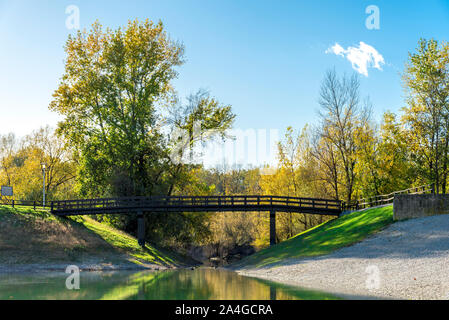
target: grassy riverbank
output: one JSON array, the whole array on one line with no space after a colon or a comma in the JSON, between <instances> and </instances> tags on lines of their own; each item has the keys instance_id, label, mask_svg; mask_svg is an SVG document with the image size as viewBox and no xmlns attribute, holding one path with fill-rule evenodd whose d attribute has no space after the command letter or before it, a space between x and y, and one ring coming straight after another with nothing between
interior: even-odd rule
<instances>
[{"instance_id":1,"label":"grassy riverbank","mask_svg":"<svg viewBox=\"0 0 449 320\"><path fill-rule=\"evenodd\" d=\"M134 237L110 226L98 222L88 217L59 218L52 215L47 211L23 207L0 206L0 266L12 269L17 266L30 265L52 266L62 264L76 264L101 268L130 268L142 266L149 267L169 267L186 266L194 263L194 261L166 251L147 244L146 248L141 248Z\"/></svg>"},{"instance_id":2,"label":"grassy riverbank","mask_svg":"<svg viewBox=\"0 0 449 320\"><path fill-rule=\"evenodd\" d=\"M369 209L352 213L330 221L308 230L277 245L267 248L247 257L232 265L233 268L253 268L280 265L287 259L315 256L327 254L340 248L351 245L382 229L393 222L393 207L391 206Z\"/></svg>"}]
</instances>

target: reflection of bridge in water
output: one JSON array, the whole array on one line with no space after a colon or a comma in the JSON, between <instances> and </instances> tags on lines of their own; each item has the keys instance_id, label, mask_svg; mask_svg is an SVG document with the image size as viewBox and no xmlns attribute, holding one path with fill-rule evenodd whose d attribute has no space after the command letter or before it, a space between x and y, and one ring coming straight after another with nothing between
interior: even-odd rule
<instances>
[{"instance_id":1,"label":"reflection of bridge in water","mask_svg":"<svg viewBox=\"0 0 449 320\"><path fill-rule=\"evenodd\" d=\"M342 213L342 202L338 200L271 196L156 196L150 197L105 198L99 199L68 200L56 201L51 202L51 212L58 216L134 213L138 215L138 236L139 244L143 246L145 242L145 234L144 213L159 212L258 212L270 212L270 245L275 244L276 228L276 212L293 212L307 214L312 214L338 216Z\"/></svg>"}]
</instances>

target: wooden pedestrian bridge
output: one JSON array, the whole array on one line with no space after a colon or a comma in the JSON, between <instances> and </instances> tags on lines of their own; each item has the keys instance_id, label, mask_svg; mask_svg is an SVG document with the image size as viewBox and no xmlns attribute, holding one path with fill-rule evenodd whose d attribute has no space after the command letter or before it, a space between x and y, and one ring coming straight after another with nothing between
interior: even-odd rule
<instances>
[{"instance_id":1,"label":"wooden pedestrian bridge","mask_svg":"<svg viewBox=\"0 0 449 320\"><path fill-rule=\"evenodd\" d=\"M138 214L138 239L140 245L145 246L145 223L144 214L149 214L153 212L247 212L270 212L270 245L275 244L276 226L276 212L294 212L299 213L338 216L342 213L342 201L338 200L309 198L286 197L280 196L246 196L165 196L108 198L73 200L51 201L51 213L58 216L109 214Z\"/></svg>"}]
</instances>

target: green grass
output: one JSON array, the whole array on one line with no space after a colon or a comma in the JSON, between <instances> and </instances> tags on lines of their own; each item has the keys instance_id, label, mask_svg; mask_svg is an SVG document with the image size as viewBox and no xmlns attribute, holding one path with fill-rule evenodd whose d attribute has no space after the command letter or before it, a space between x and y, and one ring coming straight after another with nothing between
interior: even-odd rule
<instances>
[{"instance_id":1,"label":"green grass","mask_svg":"<svg viewBox=\"0 0 449 320\"><path fill-rule=\"evenodd\" d=\"M0 206L0 263L12 265L38 263L46 264L72 262L95 261L105 264L112 263L130 263L142 265L148 264L172 267L195 264L195 261L169 251L161 249L149 244L144 249L137 244L137 239L130 235L105 224L84 216L65 218L54 216L45 210L34 210L30 207L20 207Z\"/></svg>"},{"instance_id":2,"label":"green grass","mask_svg":"<svg viewBox=\"0 0 449 320\"><path fill-rule=\"evenodd\" d=\"M114 247L128 254L133 258L129 260L137 264L148 263L169 266L176 266L184 263L185 258L178 255L172 252L156 248L156 247L148 244L143 248L139 246L136 238L124 232L114 228L104 223L98 222L86 216L78 216L70 218L93 232L101 237L105 241Z\"/></svg>"},{"instance_id":3,"label":"green grass","mask_svg":"<svg viewBox=\"0 0 449 320\"><path fill-rule=\"evenodd\" d=\"M56 221L58 218L50 214L48 210L39 209L39 208L35 210L31 207L21 206L15 206L15 207L0 205L0 222L8 217L8 215L14 214L23 218L32 218L30 219L41 218Z\"/></svg>"},{"instance_id":4,"label":"green grass","mask_svg":"<svg viewBox=\"0 0 449 320\"><path fill-rule=\"evenodd\" d=\"M355 212L327 222L297 235L283 242L260 251L232 265L233 268L261 267L278 265L287 259L304 257L308 257L328 254L337 249L354 244L362 240L368 236L382 229L393 222L393 206L385 206L387 207L376 208Z\"/></svg>"}]
</instances>

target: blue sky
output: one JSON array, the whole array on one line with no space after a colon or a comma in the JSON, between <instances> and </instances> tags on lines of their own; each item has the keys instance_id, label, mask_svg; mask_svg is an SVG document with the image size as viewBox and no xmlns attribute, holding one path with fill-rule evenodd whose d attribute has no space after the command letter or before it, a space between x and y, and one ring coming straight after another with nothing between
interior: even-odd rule
<instances>
[{"instance_id":1,"label":"blue sky","mask_svg":"<svg viewBox=\"0 0 449 320\"><path fill-rule=\"evenodd\" d=\"M378 121L385 110L398 111L403 105L403 93L400 81L400 75L409 51L413 51L420 37L448 40L449 24L449 0L411 1L297 1L225 0L221 1L179 0L150 1L56 0L0 0L0 134L12 131L23 135L46 124L55 125L58 117L47 109L53 93L63 72L63 46L68 34L74 31L66 28L66 6L73 5L79 6L81 28L88 28L97 18L103 25L114 28L125 25L130 18L162 20L172 38L184 42L187 61L179 70L180 76L174 83L179 93L184 96L201 88L207 89L223 103L232 105L237 116L235 127L243 129L277 129L282 133L288 125L297 128L316 121L319 87L325 71L334 67L339 74L355 72L348 59L325 51L337 43L343 48L356 47L362 42L374 48L386 61L381 70L370 68L367 76L361 75L362 95L370 97L375 111L374 116ZM365 7L376 4L380 12L380 30L368 30L365 25Z\"/></svg>"}]
</instances>

